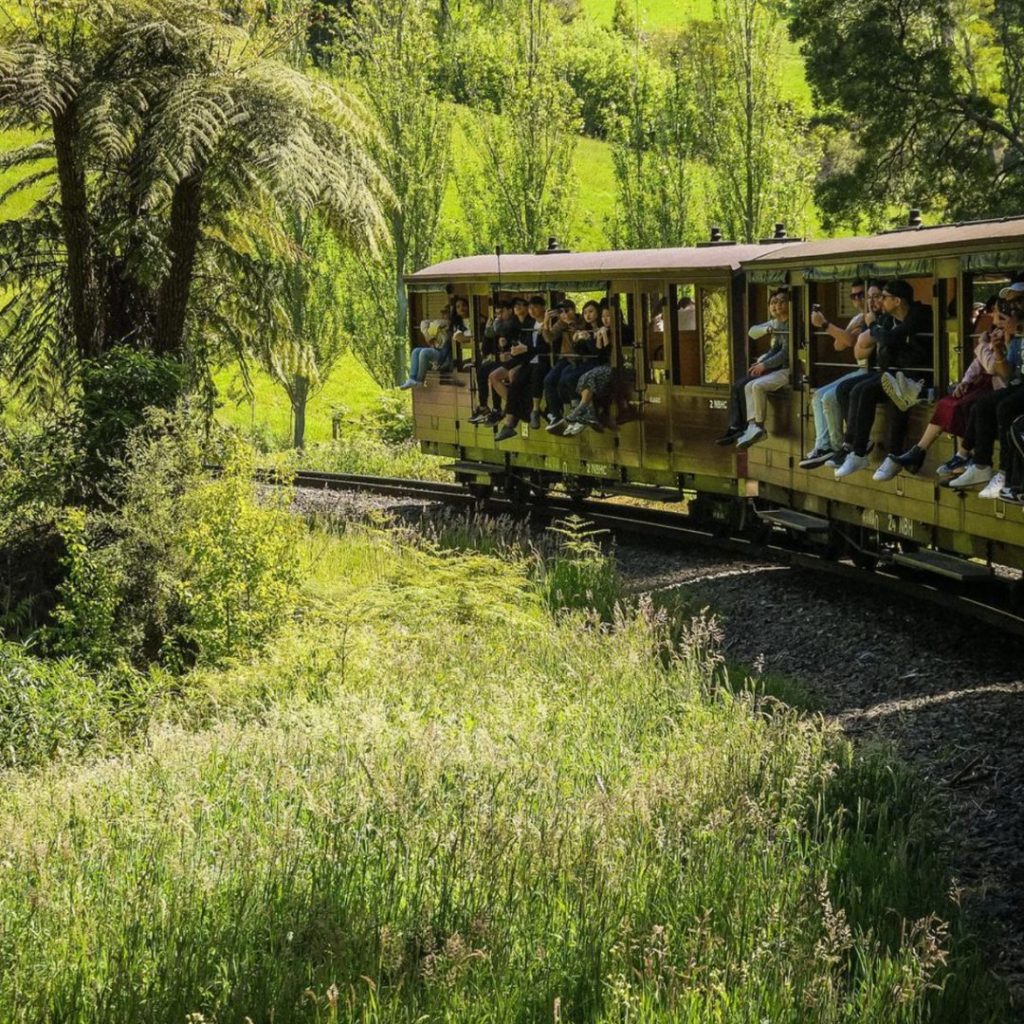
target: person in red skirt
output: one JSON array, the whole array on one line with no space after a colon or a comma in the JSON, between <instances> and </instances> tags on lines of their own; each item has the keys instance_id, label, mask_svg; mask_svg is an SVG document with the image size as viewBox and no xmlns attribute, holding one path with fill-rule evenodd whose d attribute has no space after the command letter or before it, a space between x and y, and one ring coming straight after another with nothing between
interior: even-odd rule
<instances>
[{"instance_id":1,"label":"person in red skirt","mask_svg":"<svg viewBox=\"0 0 1024 1024\"><path fill-rule=\"evenodd\" d=\"M974 351L974 358L963 377L950 394L943 397L936 404L932 418L918 442L905 452L893 458L900 468L914 475L919 472L925 460L927 450L944 432L958 438L958 450L951 459L938 468L937 475L948 480L967 464L969 453L964 449L962 440L965 434L971 405L985 394L1005 386L1005 382L995 373L996 353L993 342L1000 342L995 333L1001 331L1001 327L993 327L980 335Z\"/></svg>"}]
</instances>

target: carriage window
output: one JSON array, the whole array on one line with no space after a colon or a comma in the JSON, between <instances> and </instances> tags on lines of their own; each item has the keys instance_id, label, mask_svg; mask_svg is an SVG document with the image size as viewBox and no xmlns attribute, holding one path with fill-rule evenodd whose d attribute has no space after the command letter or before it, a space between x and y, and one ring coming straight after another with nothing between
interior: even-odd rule
<instances>
[{"instance_id":1,"label":"carriage window","mask_svg":"<svg viewBox=\"0 0 1024 1024\"><path fill-rule=\"evenodd\" d=\"M667 295L659 291L640 293L640 306L645 356L646 384L659 384L668 382L668 355L670 344L670 332L671 328Z\"/></svg>"},{"instance_id":2,"label":"carriage window","mask_svg":"<svg viewBox=\"0 0 1024 1024\"><path fill-rule=\"evenodd\" d=\"M706 384L728 384L730 379L728 292L723 288L701 288L699 292L698 313L700 340L702 382Z\"/></svg>"},{"instance_id":3,"label":"carriage window","mask_svg":"<svg viewBox=\"0 0 1024 1024\"><path fill-rule=\"evenodd\" d=\"M701 384L701 357L697 324L696 289L692 283L675 283L669 286L668 305L674 313L670 327L672 376L674 385L695 386Z\"/></svg>"}]
</instances>

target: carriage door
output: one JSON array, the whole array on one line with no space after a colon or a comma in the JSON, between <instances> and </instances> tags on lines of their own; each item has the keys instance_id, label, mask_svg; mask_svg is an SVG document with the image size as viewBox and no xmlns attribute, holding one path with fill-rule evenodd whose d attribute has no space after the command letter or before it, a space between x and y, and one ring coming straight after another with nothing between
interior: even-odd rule
<instances>
[{"instance_id":1,"label":"carriage door","mask_svg":"<svg viewBox=\"0 0 1024 1024\"><path fill-rule=\"evenodd\" d=\"M672 377L671 362L678 340L678 327L669 299L667 285L662 282L642 282L637 298L639 307L637 328L642 340L641 353L642 365L637 372L638 385L643 397L642 452L645 469L668 470L671 447L670 420Z\"/></svg>"},{"instance_id":2,"label":"carriage door","mask_svg":"<svg viewBox=\"0 0 1024 1024\"><path fill-rule=\"evenodd\" d=\"M619 465L633 467L641 466L642 452L642 423L644 412L643 398L644 364L642 343L644 334L639 316L640 309L633 283L612 282L609 292L609 303L615 319L615 347L612 359L616 370L613 395L615 434L613 441L616 449L615 458Z\"/></svg>"}]
</instances>

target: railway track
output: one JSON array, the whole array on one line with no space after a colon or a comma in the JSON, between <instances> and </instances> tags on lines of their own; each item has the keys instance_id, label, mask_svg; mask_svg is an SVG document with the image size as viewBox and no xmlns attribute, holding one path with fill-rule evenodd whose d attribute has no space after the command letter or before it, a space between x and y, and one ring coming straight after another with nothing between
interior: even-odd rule
<instances>
[{"instance_id":1,"label":"railway track","mask_svg":"<svg viewBox=\"0 0 1024 1024\"><path fill-rule=\"evenodd\" d=\"M1024 613L1011 607L1016 584L995 574L960 584L883 560L870 572L845 559L833 557L822 545L819 550L796 533L762 526L754 536L725 535L695 524L683 513L646 507L619 504L603 499L576 500L567 496L549 495L527 505L495 493L482 501L457 483L306 471L299 471L286 480L266 476L268 482L290 482L294 487L340 491L361 491L485 509L498 513L527 514L536 519L551 520L576 515L609 532L729 552L754 560L768 560L829 575L837 580L862 585L867 583L896 597L922 601L953 614L976 619L1024 640Z\"/></svg>"}]
</instances>

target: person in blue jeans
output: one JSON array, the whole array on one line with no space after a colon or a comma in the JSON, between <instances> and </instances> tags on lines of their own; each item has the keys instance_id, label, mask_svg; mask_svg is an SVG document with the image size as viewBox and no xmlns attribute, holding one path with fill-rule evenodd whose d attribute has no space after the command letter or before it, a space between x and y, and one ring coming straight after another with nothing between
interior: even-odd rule
<instances>
[{"instance_id":1,"label":"person in blue jeans","mask_svg":"<svg viewBox=\"0 0 1024 1024\"><path fill-rule=\"evenodd\" d=\"M800 468L813 469L824 464L841 448L843 439L843 420L839 392L840 385L856 380L869 372L871 356L858 357L856 369L815 390L812 401L816 435L813 448L799 464ZM865 313L870 309L876 316L880 313L882 288L880 282L857 279L851 283L850 297L857 311L845 328L830 322L820 309L814 309L811 314L812 325L833 337L835 351L843 351L854 347L858 334L865 328Z\"/></svg>"},{"instance_id":2,"label":"person in blue jeans","mask_svg":"<svg viewBox=\"0 0 1024 1024\"><path fill-rule=\"evenodd\" d=\"M411 355L409 377L398 387L403 390L421 386L424 382L427 372L433 365L443 370L451 365L451 342L447 320L422 321L420 329L426 344L413 349Z\"/></svg>"}]
</instances>

